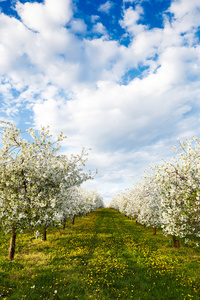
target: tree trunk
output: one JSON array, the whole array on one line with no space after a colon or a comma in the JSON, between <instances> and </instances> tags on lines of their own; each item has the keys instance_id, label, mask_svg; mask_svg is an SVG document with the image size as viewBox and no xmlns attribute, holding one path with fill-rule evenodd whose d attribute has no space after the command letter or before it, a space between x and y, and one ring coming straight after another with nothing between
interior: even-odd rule
<instances>
[{"instance_id":1,"label":"tree trunk","mask_svg":"<svg viewBox=\"0 0 200 300\"><path fill-rule=\"evenodd\" d=\"M173 236L173 240L174 246L175 248L179 248L180 247L179 240L177 240L175 236Z\"/></svg>"},{"instance_id":2,"label":"tree trunk","mask_svg":"<svg viewBox=\"0 0 200 300\"><path fill-rule=\"evenodd\" d=\"M75 216L73 216L72 223L74 226L75 222Z\"/></svg>"},{"instance_id":3,"label":"tree trunk","mask_svg":"<svg viewBox=\"0 0 200 300\"><path fill-rule=\"evenodd\" d=\"M48 228L44 227L43 236L43 240L46 241L47 239L47 229Z\"/></svg>"},{"instance_id":4,"label":"tree trunk","mask_svg":"<svg viewBox=\"0 0 200 300\"><path fill-rule=\"evenodd\" d=\"M66 225L65 221L63 224L63 229L65 229Z\"/></svg>"},{"instance_id":5,"label":"tree trunk","mask_svg":"<svg viewBox=\"0 0 200 300\"><path fill-rule=\"evenodd\" d=\"M144 223L143 228L146 228L146 225Z\"/></svg>"},{"instance_id":6,"label":"tree trunk","mask_svg":"<svg viewBox=\"0 0 200 300\"><path fill-rule=\"evenodd\" d=\"M9 260L13 260L14 258L15 250L16 234L16 229L14 226L12 230L12 235L10 241L10 245L8 258Z\"/></svg>"},{"instance_id":7,"label":"tree trunk","mask_svg":"<svg viewBox=\"0 0 200 300\"><path fill-rule=\"evenodd\" d=\"M153 227L153 235L156 235L156 227Z\"/></svg>"}]
</instances>

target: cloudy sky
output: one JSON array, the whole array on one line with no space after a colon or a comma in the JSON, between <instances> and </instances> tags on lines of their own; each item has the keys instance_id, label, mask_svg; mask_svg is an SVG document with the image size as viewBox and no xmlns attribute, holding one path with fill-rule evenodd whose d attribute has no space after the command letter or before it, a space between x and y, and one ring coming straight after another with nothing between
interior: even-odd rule
<instances>
[{"instance_id":1,"label":"cloudy sky","mask_svg":"<svg viewBox=\"0 0 200 300\"><path fill-rule=\"evenodd\" d=\"M97 167L99 172L93 181L87 183L86 186L100 191L107 202L114 195L131 186L132 182L142 176L144 169L149 167L150 162L160 162L162 158L168 159L174 155L171 145L177 145L177 137L184 139L200 135L200 0L71 0L20 1L12 0L0 0L0 119L11 120L24 130L30 127L39 128L43 125L50 125L53 135L63 131L68 137L65 147L66 153L78 153L82 147L92 148L87 166L94 171Z\"/></svg>"}]
</instances>

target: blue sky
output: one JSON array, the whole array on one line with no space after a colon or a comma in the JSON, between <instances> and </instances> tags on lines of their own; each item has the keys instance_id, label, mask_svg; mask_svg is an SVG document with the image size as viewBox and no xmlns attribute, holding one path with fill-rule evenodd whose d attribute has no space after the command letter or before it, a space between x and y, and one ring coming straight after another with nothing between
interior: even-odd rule
<instances>
[{"instance_id":1,"label":"blue sky","mask_svg":"<svg viewBox=\"0 0 200 300\"><path fill-rule=\"evenodd\" d=\"M177 138L184 139L199 135L200 111L200 0L140 0L96 1L88 0L0 1L0 119L14 121L23 130L30 127L38 129L43 125L50 125L53 135L63 131L69 137L63 146L67 154L80 152L81 147L92 148L87 165L92 170L99 169L99 173L93 181L86 183L86 187L99 190L107 203L113 195L132 186L132 182L139 179L143 174L143 170L149 167L149 162L160 163L163 158L167 160L174 155L171 145L177 145Z\"/></svg>"}]
</instances>

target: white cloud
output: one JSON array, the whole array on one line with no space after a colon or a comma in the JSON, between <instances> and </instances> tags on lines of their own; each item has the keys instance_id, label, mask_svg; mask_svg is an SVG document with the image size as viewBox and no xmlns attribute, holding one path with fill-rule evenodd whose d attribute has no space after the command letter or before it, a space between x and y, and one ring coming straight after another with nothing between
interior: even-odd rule
<instances>
[{"instance_id":1,"label":"white cloud","mask_svg":"<svg viewBox=\"0 0 200 300\"><path fill-rule=\"evenodd\" d=\"M130 3L136 2L136 0L123 0L124 3L129 2L127 3L131 2Z\"/></svg>"},{"instance_id":2,"label":"white cloud","mask_svg":"<svg viewBox=\"0 0 200 300\"><path fill-rule=\"evenodd\" d=\"M107 2L99 6L98 11L103 12L107 14L109 14L110 10L113 6L114 5L113 2L109 1L107 1Z\"/></svg>"},{"instance_id":3,"label":"white cloud","mask_svg":"<svg viewBox=\"0 0 200 300\"><path fill-rule=\"evenodd\" d=\"M134 9L131 7L127 8L129 9L124 10L124 19L119 22L122 27L126 29L129 33L133 35L133 36L142 32L146 27L146 26L139 24L138 23L138 22L143 14L144 13L143 9L140 5L136 5L135 9Z\"/></svg>"},{"instance_id":4,"label":"white cloud","mask_svg":"<svg viewBox=\"0 0 200 300\"><path fill-rule=\"evenodd\" d=\"M0 74L4 74L12 70L14 64L16 66L20 58L23 56L24 52L24 44L25 40L29 38L27 32L27 30L20 22L13 18L9 18L9 17L3 14L0 14L0 34L1 38L0 47ZM9 35L9 40L8 38Z\"/></svg>"},{"instance_id":5,"label":"white cloud","mask_svg":"<svg viewBox=\"0 0 200 300\"><path fill-rule=\"evenodd\" d=\"M6 113L7 116L11 117L15 115L19 110L18 109L14 107L9 107L11 108L7 108L5 113Z\"/></svg>"},{"instance_id":6,"label":"white cloud","mask_svg":"<svg viewBox=\"0 0 200 300\"><path fill-rule=\"evenodd\" d=\"M50 0L46 0L44 4L39 3L35 2L31 3L27 2L23 4L18 1L16 5L16 9L24 24L30 28L30 29L35 30L41 32L48 30L54 26L63 26L67 24L70 20L72 16L71 0L56 0L58 1Z\"/></svg>"},{"instance_id":7,"label":"white cloud","mask_svg":"<svg viewBox=\"0 0 200 300\"><path fill-rule=\"evenodd\" d=\"M71 28L72 31L76 33L85 33L87 31L87 27L84 21L80 19L73 19L70 24Z\"/></svg>"},{"instance_id":8,"label":"white cloud","mask_svg":"<svg viewBox=\"0 0 200 300\"><path fill-rule=\"evenodd\" d=\"M197 88L200 78L196 78L193 91L190 90L191 83L190 78L190 70L194 60L199 65L197 57L199 51L176 48L172 48L165 52L160 59L161 66L154 75L154 73L140 80L137 79L131 82L126 86L122 86L118 84L109 82L99 82L98 90L82 89L76 90L76 96L73 101L69 101L56 108L56 100L52 109L52 100L40 105L39 110L35 109L35 115L43 122L47 116L46 123L54 124L58 127L63 127L70 131L70 134L76 134L81 137L80 143L85 143L89 146L94 145L97 150L105 149L109 150L116 148L129 150L128 149L137 142L138 147L159 137L161 130L164 134L167 130L172 132L175 125L191 108L187 103L199 103L198 88ZM192 59L185 64L185 57ZM48 110L48 102L50 106ZM57 116L55 121L55 115Z\"/></svg>"},{"instance_id":9,"label":"white cloud","mask_svg":"<svg viewBox=\"0 0 200 300\"><path fill-rule=\"evenodd\" d=\"M107 34L107 30L106 29L104 25L103 27L103 24L99 22L93 26L93 32L96 33L106 35Z\"/></svg>"},{"instance_id":10,"label":"white cloud","mask_svg":"<svg viewBox=\"0 0 200 300\"><path fill-rule=\"evenodd\" d=\"M180 19L188 15L194 14L197 16L198 12L199 14L198 10L200 9L200 5L199 0L194 0L190 3L186 0L178 0L173 2L172 2L170 7L168 11L174 14L176 19ZM195 21L196 22L194 19L193 22Z\"/></svg>"},{"instance_id":11,"label":"white cloud","mask_svg":"<svg viewBox=\"0 0 200 300\"><path fill-rule=\"evenodd\" d=\"M99 17L101 16L96 15L92 15L91 18L91 22L94 23L101 18Z\"/></svg>"}]
</instances>

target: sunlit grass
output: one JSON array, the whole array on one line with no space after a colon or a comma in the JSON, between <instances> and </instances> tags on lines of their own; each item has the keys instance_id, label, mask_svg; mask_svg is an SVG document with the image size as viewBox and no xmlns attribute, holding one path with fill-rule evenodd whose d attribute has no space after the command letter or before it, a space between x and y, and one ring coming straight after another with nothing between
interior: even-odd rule
<instances>
[{"instance_id":1,"label":"sunlit grass","mask_svg":"<svg viewBox=\"0 0 200 300\"><path fill-rule=\"evenodd\" d=\"M39 239L35 239L33 234L29 233L19 234L17 238L16 256L13 262L7 260L9 241L9 236L0 235L0 299L9 299L13 300L24 299L32 300L45 299L139 299L200 299L200 252L195 240L186 245L182 243L180 249L174 249L170 239L163 236L159 229L156 236L152 236L152 228L145 228L115 211L107 209L101 209L83 218L77 218L75 225L69 224L65 230L53 228L48 229L47 241L43 242Z\"/></svg>"}]
</instances>

